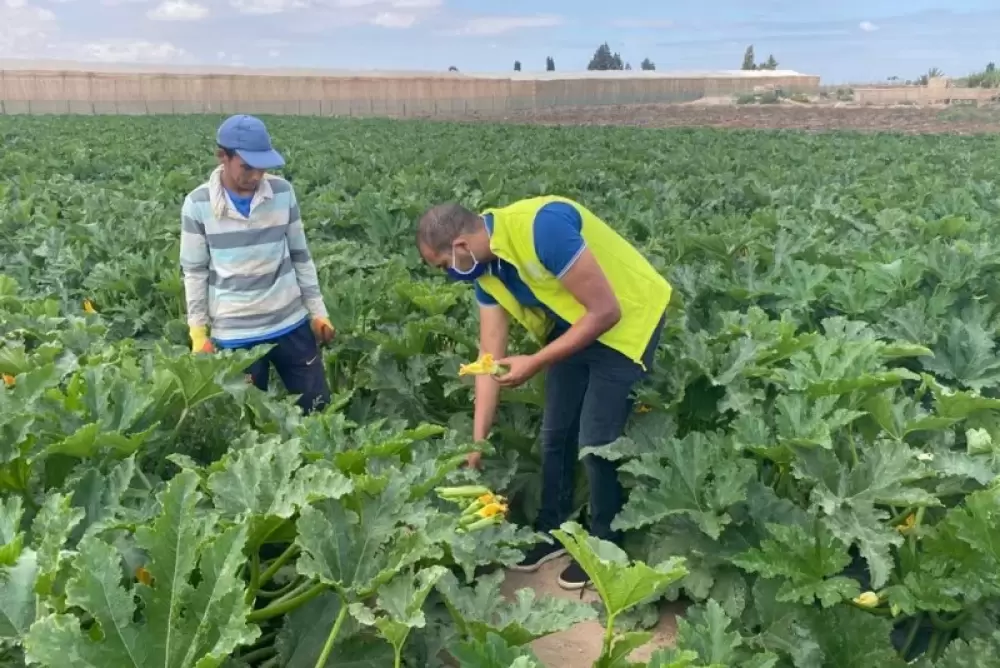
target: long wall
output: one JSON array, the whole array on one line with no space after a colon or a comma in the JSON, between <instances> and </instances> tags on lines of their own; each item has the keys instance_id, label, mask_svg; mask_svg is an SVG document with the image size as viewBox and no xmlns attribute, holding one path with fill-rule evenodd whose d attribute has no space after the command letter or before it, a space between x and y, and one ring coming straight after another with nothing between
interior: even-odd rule
<instances>
[{"instance_id":1,"label":"long wall","mask_svg":"<svg viewBox=\"0 0 1000 668\"><path fill-rule=\"evenodd\" d=\"M525 78L454 75L343 75L337 76L205 73L105 72L101 71L0 69L0 114L124 114L244 113L307 115L385 115L389 116L486 115L546 107L688 101L703 97L739 94L766 86L806 92L817 90L820 77L795 74L762 77L719 74L710 76L642 74L591 77L578 75Z\"/></svg>"}]
</instances>

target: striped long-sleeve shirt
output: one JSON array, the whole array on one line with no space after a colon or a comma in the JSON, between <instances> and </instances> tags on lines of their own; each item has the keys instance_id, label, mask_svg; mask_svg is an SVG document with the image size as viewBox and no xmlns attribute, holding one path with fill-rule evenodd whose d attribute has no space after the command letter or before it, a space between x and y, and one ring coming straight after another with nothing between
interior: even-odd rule
<instances>
[{"instance_id":1,"label":"striped long-sleeve shirt","mask_svg":"<svg viewBox=\"0 0 1000 668\"><path fill-rule=\"evenodd\" d=\"M271 340L295 329L310 317L328 317L318 282L317 273L309 252L294 191L289 181L266 174L252 200L249 217L244 217L234 206L221 183L221 167L214 171L208 181L187 195L182 208L180 262L183 274L189 326L210 326L212 337L221 348L232 348Z\"/></svg>"}]
</instances>

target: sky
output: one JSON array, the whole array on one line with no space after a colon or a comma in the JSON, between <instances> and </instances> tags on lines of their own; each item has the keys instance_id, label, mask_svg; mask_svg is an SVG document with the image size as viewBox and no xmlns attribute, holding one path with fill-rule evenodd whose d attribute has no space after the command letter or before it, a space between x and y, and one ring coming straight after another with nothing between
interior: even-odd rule
<instances>
[{"instance_id":1,"label":"sky","mask_svg":"<svg viewBox=\"0 0 1000 668\"><path fill-rule=\"evenodd\" d=\"M0 59L17 58L113 62L342 69L445 70L452 65L465 72L510 70L518 59L525 71L544 70L547 55L554 58L557 70L584 70L595 49L605 41L635 68L647 57L662 71L738 69L746 46L752 44L760 61L773 54L782 68L820 76L823 83L872 82L894 76L913 79L934 66L948 75L962 76L1000 58L1000 0L839 0L825 4L817 0L707 0L669 3L646 0L507 0L503 3L468 0L0 0Z\"/></svg>"}]
</instances>

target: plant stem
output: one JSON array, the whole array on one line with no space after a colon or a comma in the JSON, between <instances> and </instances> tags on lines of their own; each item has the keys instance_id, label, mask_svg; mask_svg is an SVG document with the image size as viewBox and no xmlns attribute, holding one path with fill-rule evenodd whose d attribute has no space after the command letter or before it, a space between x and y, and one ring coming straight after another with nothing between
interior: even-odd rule
<instances>
[{"instance_id":1,"label":"plant stem","mask_svg":"<svg viewBox=\"0 0 1000 668\"><path fill-rule=\"evenodd\" d=\"M402 652L402 648L400 647L398 648L394 647L394 668L401 668L402 664L401 662Z\"/></svg>"},{"instance_id":2,"label":"plant stem","mask_svg":"<svg viewBox=\"0 0 1000 668\"><path fill-rule=\"evenodd\" d=\"M899 654L903 661L908 661L908 657L910 653L923 617L923 612L919 612L912 621L911 626L906 637L903 647L901 649Z\"/></svg>"},{"instance_id":3,"label":"plant stem","mask_svg":"<svg viewBox=\"0 0 1000 668\"><path fill-rule=\"evenodd\" d=\"M940 659L950 642L953 631L949 630L942 631L941 639L932 658L936 662Z\"/></svg>"},{"instance_id":4,"label":"plant stem","mask_svg":"<svg viewBox=\"0 0 1000 668\"><path fill-rule=\"evenodd\" d=\"M258 661L269 658L275 655L278 651L272 646L265 646L267 647L260 648L239 656L240 660L250 665L253 661Z\"/></svg>"},{"instance_id":5,"label":"plant stem","mask_svg":"<svg viewBox=\"0 0 1000 668\"><path fill-rule=\"evenodd\" d=\"M959 612L955 617L950 620L945 621L935 612L930 613L931 620L936 628L946 631L950 631L956 629L966 621L971 612L971 608L966 608Z\"/></svg>"},{"instance_id":6,"label":"plant stem","mask_svg":"<svg viewBox=\"0 0 1000 668\"><path fill-rule=\"evenodd\" d=\"M616 615L609 612L604 635L602 657L609 658L610 660L614 634L614 623Z\"/></svg>"},{"instance_id":7,"label":"plant stem","mask_svg":"<svg viewBox=\"0 0 1000 668\"><path fill-rule=\"evenodd\" d=\"M268 599L283 598L298 587L304 582L303 578L298 577L287 584L276 590L267 590L263 588L258 589L257 594L258 598Z\"/></svg>"},{"instance_id":8,"label":"plant stem","mask_svg":"<svg viewBox=\"0 0 1000 668\"><path fill-rule=\"evenodd\" d=\"M260 576L259 583L261 586L269 581L285 563L298 554L299 549L296 544L292 544L276 559L268 567Z\"/></svg>"},{"instance_id":9,"label":"plant stem","mask_svg":"<svg viewBox=\"0 0 1000 668\"><path fill-rule=\"evenodd\" d=\"M289 592L283 595L271 604L276 604L284 602L293 598L295 598L309 590L313 586L307 579Z\"/></svg>"},{"instance_id":10,"label":"plant stem","mask_svg":"<svg viewBox=\"0 0 1000 668\"><path fill-rule=\"evenodd\" d=\"M252 647L259 647L265 644L270 643L277 637L277 631L271 631L271 632L264 634L253 643Z\"/></svg>"},{"instance_id":11,"label":"plant stem","mask_svg":"<svg viewBox=\"0 0 1000 668\"><path fill-rule=\"evenodd\" d=\"M324 583L318 583L302 593L294 597L278 600L264 608L252 612L247 616L248 621L255 622L264 621L287 613L303 605L328 589Z\"/></svg>"},{"instance_id":12,"label":"plant stem","mask_svg":"<svg viewBox=\"0 0 1000 668\"><path fill-rule=\"evenodd\" d=\"M337 617L324 646L320 656L315 664L315 668L324 668L333 648L335 640L347 615L348 609L347 602L341 599L341 606Z\"/></svg>"},{"instance_id":13,"label":"plant stem","mask_svg":"<svg viewBox=\"0 0 1000 668\"><path fill-rule=\"evenodd\" d=\"M259 588L260 578L260 563L258 550L254 548L252 552L250 563L250 580L247 592L245 596L245 600L248 604L253 601Z\"/></svg>"},{"instance_id":14,"label":"plant stem","mask_svg":"<svg viewBox=\"0 0 1000 668\"><path fill-rule=\"evenodd\" d=\"M933 660L937 652L942 635L942 631L936 628L933 632L926 651L925 655Z\"/></svg>"},{"instance_id":15,"label":"plant stem","mask_svg":"<svg viewBox=\"0 0 1000 668\"><path fill-rule=\"evenodd\" d=\"M853 426L848 424L847 435L852 457L853 466L857 467L859 463L859 459L854 436Z\"/></svg>"},{"instance_id":16,"label":"plant stem","mask_svg":"<svg viewBox=\"0 0 1000 668\"><path fill-rule=\"evenodd\" d=\"M908 538L911 555L916 560L916 534L919 529L923 519L926 507L922 506L917 509L914 524L910 531Z\"/></svg>"}]
</instances>

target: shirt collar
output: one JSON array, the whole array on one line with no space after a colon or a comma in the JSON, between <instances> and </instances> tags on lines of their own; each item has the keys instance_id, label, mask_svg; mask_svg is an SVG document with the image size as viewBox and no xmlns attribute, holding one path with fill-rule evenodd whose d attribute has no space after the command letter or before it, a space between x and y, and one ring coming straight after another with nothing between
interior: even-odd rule
<instances>
[{"instance_id":1,"label":"shirt collar","mask_svg":"<svg viewBox=\"0 0 1000 668\"><path fill-rule=\"evenodd\" d=\"M236 210L230 211L231 203L228 194L221 181L222 166L218 165L211 174L209 180L210 199L214 215L218 220L226 217ZM259 203L273 198L274 194L267 175L265 174L251 200L251 210Z\"/></svg>"}]
</instances>

